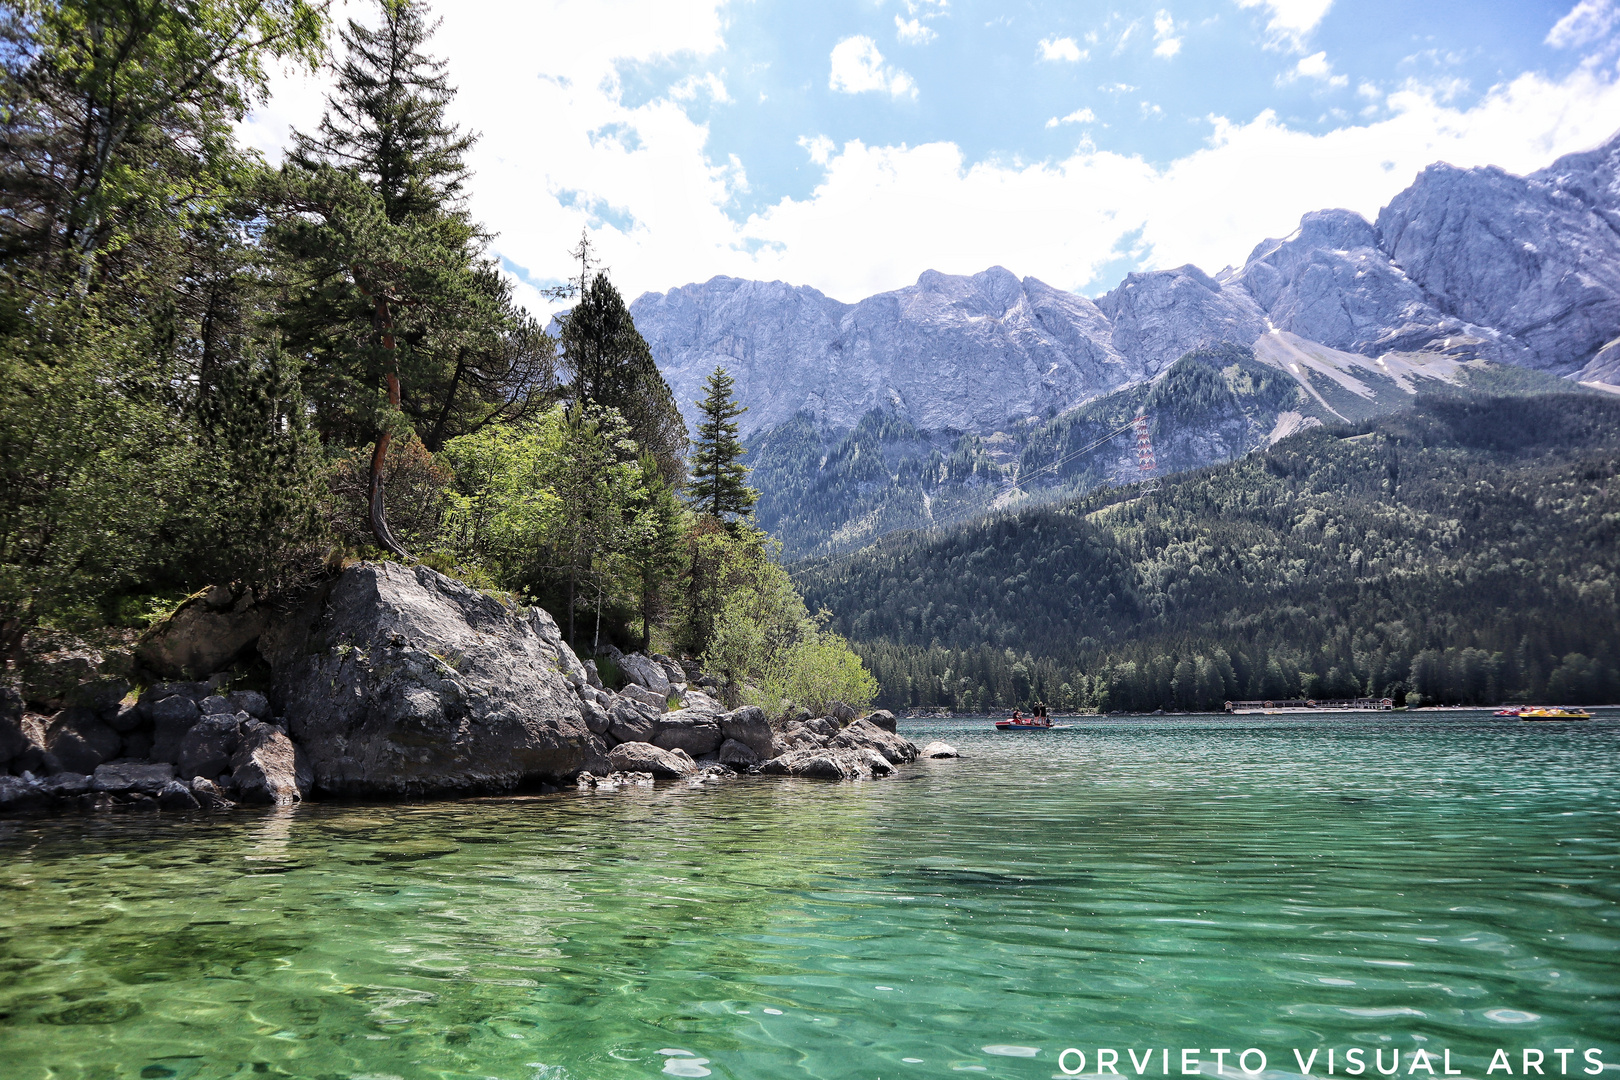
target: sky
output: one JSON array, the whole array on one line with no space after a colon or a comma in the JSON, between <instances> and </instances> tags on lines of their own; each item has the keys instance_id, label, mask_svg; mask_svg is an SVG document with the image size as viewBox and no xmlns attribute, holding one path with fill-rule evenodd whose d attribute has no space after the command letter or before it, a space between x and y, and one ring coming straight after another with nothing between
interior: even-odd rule
<instances>
[{"instance_id":1,"label":"sky","mask_svg":"<svg viewBox=\"0 0 1620 1080\"><path fill-rule=\"evenodd\" d=\"M434 8L442 22L431 44L458 89L450 117L480 137L471 154L471 213L496 235L491 247L536 315L552 309L538 291L571 275L569 253L584 229L627 298L725 274L812 286L846 303L913 283L924 270L971 274L995 265L1094 297L1131 272L1194 264L1211 273L1241 263L1264 238L1287 236L1308 210L1344 206L1370 218L1432 161L1530 172L1620 131L1620 0L1155 0L1145 3L940 0L461 0ZM293 127L309 131L320 119L328 77L288 70L275 75L271 97L239 126L242 140L277 161ZM338 19L375 20L372 4L351 0L333 7Z\"/></svg>"}]
</instances>

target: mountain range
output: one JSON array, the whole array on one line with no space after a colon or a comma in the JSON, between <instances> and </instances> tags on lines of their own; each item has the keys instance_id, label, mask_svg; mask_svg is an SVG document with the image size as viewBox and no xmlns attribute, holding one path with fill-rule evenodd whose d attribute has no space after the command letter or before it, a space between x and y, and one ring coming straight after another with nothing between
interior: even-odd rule
<instances>
[{"instance_id":1,"label":"mountain range","mask_svg":"<svg viewBox=\"0 0 1620 1080\"><path fill-rule=\"evenodd\" d=\"M1316 421L1358 420L1402 407L1422 386L1486 381L1499 391L1518 370L1536 387L1560 379L1620 393L1620 135L1522 178L1498 169L1430 165L1370 222L1350 210L1306 213L1294 234L1258 244L1243 265L1208 274L1194 266L1132 274L1096 301L996 267L967 277L926 271L915 284L846 305L806 286L723 277L637 298L630 311L690 422L703 377L720 365L735 377L765 525L782 536L791 555L836 550L910 524L938 522L935 504L989 505L1136 478L1135 441L1123 433L1086 453L1080 440L1148 408L1154 441L1180 442L1175 467L1205 465L1246 452ZM1179 401L1162 387L1172 372L1198 402Z\"/></svg>"}]
</instances>

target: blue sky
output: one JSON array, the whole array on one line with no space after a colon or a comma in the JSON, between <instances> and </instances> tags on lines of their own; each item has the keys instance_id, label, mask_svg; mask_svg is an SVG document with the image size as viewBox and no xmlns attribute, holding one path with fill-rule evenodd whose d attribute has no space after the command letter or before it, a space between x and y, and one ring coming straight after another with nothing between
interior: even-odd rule
<instances>
[{"instance_id":1,"label":"blue sky","mask_svg":"<svg viewBox=\"0 0 1620 1080\"><path fill-rule=\"evenodd\" d=\"M497 251L520 280L539 285L567 273L564 251L587 228L628 294L726 273L812 284L846 301L911 282L925 268L968 274L994 264L1095 295L1128 271L1193 261L1214 272L1269 235L1285 235L1307 209L1344 205L1370 216L1431 160L1529 171L1620 130L1620 0L1490 3L1317 0L1165 0L1153 3L997 3L945 0L552 0L446 5L437 44L461 90L455 116L483 136L475 154L474 210L498 234ZM243 132L273 156L289 124L308 127L319 114L321 82L288 76ZM353 2L340 15L368 18L366 6Z\"/></svg>"}]
</instances>

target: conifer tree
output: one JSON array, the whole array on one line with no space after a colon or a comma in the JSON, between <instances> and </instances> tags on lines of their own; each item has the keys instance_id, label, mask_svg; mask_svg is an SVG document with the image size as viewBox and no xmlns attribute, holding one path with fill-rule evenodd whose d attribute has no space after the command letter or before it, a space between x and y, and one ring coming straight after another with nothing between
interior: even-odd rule
<instances>
[{"instance_id":1,"label":"conifer tree","mask_svg":"<svg viewBox=\"0 0 1620 1080\"><path fill-rule=\"evenodd\" d=\"M651 455L666 483L679 484L684 478L683 455L687 440L685 425L666 381L658 370L647 343L636 328L627 304L604 272L590 273L576 305L564 319L560 335L564 371L572 380L568 390L575 399L618 410L625 419L638 446Z\"/></svg>"},{"instance_id":2,"label":"conifer tree","mask_svg":"<svg viewBox=\"0 0 1620 1080\"><path fill-rule=\"evenodd\" d=\"M345 446L373 440L368 503L371 529L380 544L400 557L406 554L386 523L383 504L383 467L394 438L417 433L432 451L449 439L494 422L520 419L548 400L552 384L552 344L512 301L508 287L482 253L489 236L470 220L463 205L464 154L473 140L449 123L444 113L453 93L441 62L423 52L433 29L421 0L380 0L383 20L375 31L352 21L342 35L348 51L317 136L300 136L284 171L274 243L283 258L288 298L280 321L289 345L308 362L306 379L317 425L326 440Z\"/></svg>"},{"instance_id":3,"label":"conifer tree","mask_svg":"<svg viewBox=\"0 0 1620 1080\"><path fill-rule=\"evenodd\" d=\"M695 510L719 520L730 522L750 515L760 494L746 484L749 469L739 461L746 453L738 437L739 428L734 419L747 411L733 397L734 381L723 367L717 367L705 382L705 397L698 403L701 417L690 463L692 477L688 490L688 501Z\"/></svg>"}]
</instances>

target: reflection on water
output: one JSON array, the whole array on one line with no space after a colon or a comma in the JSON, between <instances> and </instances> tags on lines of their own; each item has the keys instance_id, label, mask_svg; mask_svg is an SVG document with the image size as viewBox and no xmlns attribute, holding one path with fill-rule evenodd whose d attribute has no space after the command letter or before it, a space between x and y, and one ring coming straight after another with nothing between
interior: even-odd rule
<instances>
[{"instance_id":1,"label":"reflection on water","mask_svg":"<svg viewBox=\"0 0 1620 1080\"><path fill-rule=\"evenodd\" d=\"M1452 1051L1453 1066L1481 1078L1492 1048L1605 1046L1620 1012L1620 802L1614 722L1546 729L1471 714L1439 718L1204 718L1089 722L1061 731L999 735L976 723L916 722L910 736L952 740L966 758L910 766L895 780L848 786L775 780L415 806L317 806L215 817L103 816L0 824L0 1074L18 1079L289 1076L330 1078L875 1077L981 1071L1003 1077L1051 1077L1063 1047L1136 1049L1198 1047L1265 1048L1272 1070L1294 1071L1290 1047Z\"/></svg>"}]
</instances>

